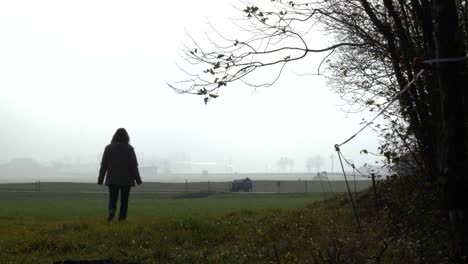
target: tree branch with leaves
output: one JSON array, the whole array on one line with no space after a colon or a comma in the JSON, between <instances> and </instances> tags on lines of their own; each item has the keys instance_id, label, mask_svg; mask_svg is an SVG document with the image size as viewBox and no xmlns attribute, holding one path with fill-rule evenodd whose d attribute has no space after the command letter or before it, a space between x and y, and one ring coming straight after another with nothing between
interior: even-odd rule
<instances>
[{"instance_id":1,"label":"tree branch with leaves","mask_svg":"<svg viewBox=\"0 0 468 264\"><path fill-rule=\"evenodd\" d=\"M173 84L169 84L176 92L203 95L206 103L211 99L219 96L220 89L230 84L238 81L255 88L271 86L278 80L286 64L305 58L309 53L320 53L333 52L338 49L346 47L367 47L367 42L340 41L323 47L310 47L308 37L310 30L323 15L317 8L317 4L311 3L298 4L292 1L287 4L272 2L270 12L253 5L249 5L243 10L245 26L240 26L241 30L251 33L246 39L236 39L225 37L213 27L213 31L217 37L217 41L213 41L210 37L209 49L202 48L200 44L190 36L192 43L191 49L187 47L183 52L183 59L191 65L199 65L204 67L201 73L195 74L184 71L189 75L189 79ZM261 69L268 69L270 77L260 82L247 79ZM271 74L272 69L275 73Z\"/></svg>"}]
</instances>

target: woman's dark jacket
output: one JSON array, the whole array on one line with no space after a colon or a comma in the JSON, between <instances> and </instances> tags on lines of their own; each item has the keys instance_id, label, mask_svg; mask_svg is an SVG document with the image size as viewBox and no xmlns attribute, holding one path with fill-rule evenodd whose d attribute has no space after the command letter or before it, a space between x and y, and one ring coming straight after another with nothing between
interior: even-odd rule
<instances>
[{"instance_id":1,"label":"woman's dark jacket","mask_svg":"<svg viewBox=\"0 0 468 264\"><path fill-rule=\"evenodd\" d=\"M138 165L134 149L131 145L122 143L112 143L107 145L104 152L99 173L98 184L102 184L105 177L105 185L111 185L134 186L136 181L140 185L141 180L138 169Z\"/></svg>"}]
</instances>

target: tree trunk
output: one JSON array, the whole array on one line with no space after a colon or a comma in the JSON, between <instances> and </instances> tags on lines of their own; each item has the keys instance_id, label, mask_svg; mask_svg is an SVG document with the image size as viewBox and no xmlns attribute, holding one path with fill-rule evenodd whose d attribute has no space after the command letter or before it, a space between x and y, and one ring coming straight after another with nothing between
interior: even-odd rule
<instances>
[{"instance_id":1,"label":"tree trunk","mask_svg":"<svg viewBox=\"0 0 468 264\"><path fill-rule=\"evenodd\" d=\"M436 63L433 69L433 73L438 80L439 88L441 92L442 127L441 136L441 152L439 153L442 166L441 177L444 184L445 204L447 210L448 210L454 233L454 236L458 243L459 247L457 251L462 256L466 256L468 252L465 241L468 237L466 233L468 210L466 193L468 181L466 171L465 123L464 107L463 102L464 89L468 84L465 83L461 73L463 64L459 62L450 62L448 63ZM435 27L436 47L436 58L454 58L463 56L463 38L458 23L456 4L454 0L434 0Z\"/></svg>"}]
</instances>

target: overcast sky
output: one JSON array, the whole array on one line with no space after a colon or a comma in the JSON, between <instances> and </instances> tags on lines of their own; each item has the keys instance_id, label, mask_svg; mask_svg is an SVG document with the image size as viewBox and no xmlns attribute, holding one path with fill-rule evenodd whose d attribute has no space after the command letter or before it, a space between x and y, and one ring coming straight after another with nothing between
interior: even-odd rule
<instances>
[{"instance_id":1,"label":"overcast sky","mask_svg":"<svg viewBox=\"0 0 468 264\"><path fill-rule=\"evenodd\" d=\"M11 158L30 157L43 162L71 157L98 163L103 150L117 128L125 127L128 131L141 163L183 155L189 156L191 161L226 163L230 160L235 170L241 172L276 168L276 162L282 155L294 159L296 172L305 170L304 162L310 156L321 155L326 159L325 169L329 169L333 145L341 142L359 129L360 119L369 117L366 113L347 116L338 106L343 103L327 87L324 80L318 77L300 77L296 75L316 66L314 59L287 66L284 73L275 86L256 90L237 84L230 85L220 92L222 96L205 106L201 97L176 94L164 83L179 80L185 77L176 66L181 48L189 41L186 31L198 36L209 31L208 21L235 35L235 26L230 27L228 18L243 15L232 7L233 1L206 0L156 1L28 1L0 1L0 163L8 162ZM359 153L361 149L375 150L377 146L376 135L371 131L367 131L343 148L343 152L359 165L376 159Z\"/></svg>"}]
</instances>

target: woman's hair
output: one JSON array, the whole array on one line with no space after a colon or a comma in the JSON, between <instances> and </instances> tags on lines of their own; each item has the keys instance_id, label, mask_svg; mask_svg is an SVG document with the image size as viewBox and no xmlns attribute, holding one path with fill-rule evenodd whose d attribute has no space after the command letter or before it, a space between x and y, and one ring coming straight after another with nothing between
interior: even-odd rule
<instances>
[{"instance_id":1,"label":"woman's hair","mask_svg":"<svg viewBox=\"0 0 468 264\"><path fill-rule=\"evenodd\" d=\"M120 143L129 144L130 139L128 134L126 130L123 128L119 128L115 133L111 141L111 143Z\"/></svg>"}]
</instances>

